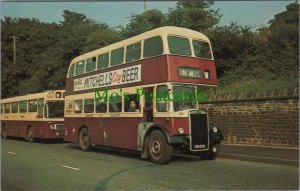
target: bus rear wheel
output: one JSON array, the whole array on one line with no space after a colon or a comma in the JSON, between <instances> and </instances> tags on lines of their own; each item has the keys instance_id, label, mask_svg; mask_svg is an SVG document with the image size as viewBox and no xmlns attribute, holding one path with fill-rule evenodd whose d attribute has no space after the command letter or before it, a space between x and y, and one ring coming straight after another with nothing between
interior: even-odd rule
<instances>
[{"instance_id":1,"label":"bus rear wheel","mask_svg":"<svg viewBox=\"0 0 300 191\"><path fill-rule=\"evenodd\" d=\"M86 151L88 151L90 147L91 143L90 140L90 136L88 131L87 128L82 128L79 134L79 142L81 150Z\"/></svg>"},{"instance_id":2,"label":"bus rear wheel","mask_svg":"<svg viewBox=\"0 0 300 191\"><path fill-rule=\"evenodd\" d=\"M32 130L30 126L27 130L26 135L26 141L31 142L35 141L34 140Z\"/></svg>"},{"instance_id":3,"label":"bus rear wheel","mask_svg":"<svg viewBox=\"0 0 300 191\"><path fill-rule=\"evenodd\" d=\"M147 147L148 152L148 156L150 156L150 160L155 163L161 164L168 163L172 156L173 150L173 146L168 144L166 139L162 131L158 130L153 130L155 131L152 131L149 137L149 139Z\"/></svg>"}]
</instances>

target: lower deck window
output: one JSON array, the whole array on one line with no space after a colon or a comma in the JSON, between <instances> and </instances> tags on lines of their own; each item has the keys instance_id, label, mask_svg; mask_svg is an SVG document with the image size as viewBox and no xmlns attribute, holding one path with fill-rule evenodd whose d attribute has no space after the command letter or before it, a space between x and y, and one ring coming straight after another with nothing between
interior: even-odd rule
<instances>
[{"instance_id":1,"label":"lower deck window","mask_svg":"<svg viewBox=\"0 0 300 191\"><path fill-rule=\"evenodd\" d=\"M121 112L122 110L122 100L121 96L111 96L109 100L109 112Z\"/></svg>"},{"instance_id":2,"label":"lower deck window","mask_svg":"<svg viewBox=\"0 0 300 191\"><path fill-rule=\"evenodd\" d=\"M84 113L93 113L94 111L94 99L88 99L84 100Z\"/></svg>"},{"instance_id":3,"label":"lower deck window","mask_svg":"<svg viewBox=\"0 0 300 191\"><path fill-rule=\"evenodd\" d=\"M82 108L83 104L82 106L82 100L75 100L74 103L74 113L82 113Z\"/></svg>"}]
</instances>

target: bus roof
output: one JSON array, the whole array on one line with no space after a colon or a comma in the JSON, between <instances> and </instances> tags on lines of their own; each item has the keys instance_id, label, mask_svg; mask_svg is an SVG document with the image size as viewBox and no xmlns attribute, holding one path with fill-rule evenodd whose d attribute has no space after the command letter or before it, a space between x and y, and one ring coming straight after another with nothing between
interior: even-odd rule
<instances>
[{"instance_id":1,"label":"bus roof","mask_svg":"<svg viewBox=\"0 0 300 191\"><path fill-rule=\"evenodd\" d=\"M63 99L63 95L65 92L65 90L49 90L51 91L47 91L39 93L29 94L21 96L11 97L12 98L1 99L0 103L7 103L20 101L27 100L43 98L46 98L50 100L61 100ZM57 92L61 92L61 97L57 98L55 97L55 93ZM53 93L53 97L50 97L50 94Z\"/></svg>"},{"instance_id":2,"label":"bus roof","mask_svg":"<svg viewBox=\"0 0 300 191\"><path fill-rule=\"evenodd\" d=\"M193 30L179 27L169 26L163 26L165 27L160 27L143 33L126 39L112 44L93 51L84 54L77 57L73 59L71 63L78 62L82 60L86 59L90 57L94 57L95 55L104 53L123 47L142 41L142 40L156 36L173 35L177 36L181 36L193 38L201 40L208 42L210 42L208 38L208 37L201 33Z\"/></svg>"}]
</instances>

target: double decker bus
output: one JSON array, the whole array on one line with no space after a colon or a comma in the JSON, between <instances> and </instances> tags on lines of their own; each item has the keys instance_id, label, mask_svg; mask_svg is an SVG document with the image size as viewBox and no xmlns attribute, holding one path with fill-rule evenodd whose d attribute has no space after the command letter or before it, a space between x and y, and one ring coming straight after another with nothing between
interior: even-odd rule
<instances>
[{"instance_id":1,"label":"double decker bus","mask_svg":"<svg viewBox=\"0 0 300 191\"><path fill-rule=\"evenodd\" d=\"M65 134L64 141L79 143L81 149L85 151L94 145L139 151L142 158L147 158L156 163L167 163L174 152L183 152L195 154L207 158L214 159L218 154L220 141L222 136L218 128L210 126L208 115L205 111L199 110L199 97L206 98L200 93L217 85L214 60L209 39L204 35L195 31L177 27L167 26L155 29L79 56L72 60L69 67L66 82L65 123Z\"/></svg>"},{"instance_id":2,"label":"double decker bus","mask_svg":"<svg viewBox=\"0 0 300 191\"><path fill-rule=\"evenodd\" d=\"M34 138L49 139L63 139L64 133L64 98L65 90L54 90L40 93L24 95L11 98L3 99L1 101L1 135L3 138L12 137L21 137L25 139L30 142L34 141Z\"/></svg>"}]
</instances>

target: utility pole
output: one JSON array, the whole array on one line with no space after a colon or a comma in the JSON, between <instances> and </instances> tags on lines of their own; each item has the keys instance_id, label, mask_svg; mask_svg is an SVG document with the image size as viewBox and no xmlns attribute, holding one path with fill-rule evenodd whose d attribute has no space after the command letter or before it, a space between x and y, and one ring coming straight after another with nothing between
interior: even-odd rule
<instances>
[{"instance_id":1,"label":"utility pole","mask_svg":"<svg viewBox=\"0 0 300 191\"><path fill-rule=\"evenodd\" d=\"M144 0L144 12L148 11L147 10L146 5L146 0Z\"/></svg>"},{"instance_id":2,"label":"utility pole","mask_svg":"<svg viewBox=\"0 0 300 191\"><path fill-rule=\"evenodd\" d=\"M9 37L13 39L13 64L16 64L16 37L17 39L16 35L12 35L14 36Z\"/></svg>"}]
</instances>

